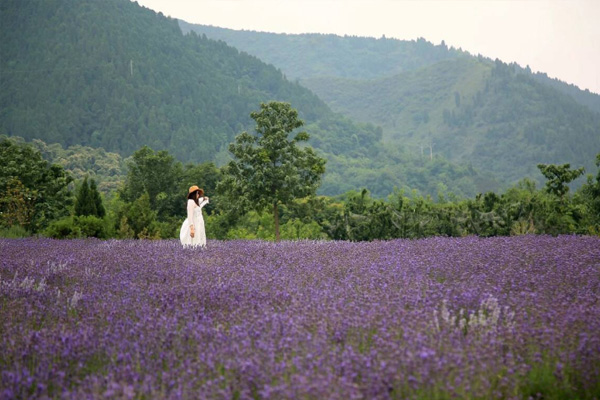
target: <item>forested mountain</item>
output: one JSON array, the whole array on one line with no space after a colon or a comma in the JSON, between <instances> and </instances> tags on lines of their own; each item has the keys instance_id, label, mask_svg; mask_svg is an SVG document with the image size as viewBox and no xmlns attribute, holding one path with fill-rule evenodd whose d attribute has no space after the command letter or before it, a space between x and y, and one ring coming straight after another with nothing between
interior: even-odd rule
<instances>
[{"instance_id":1,"label":"forested mountain","mask_svg":"<svg viewBox=\"0 0 600 400\"><path fill-rule=\"evenodd\" d=\"M396 145L402 144L410 154L441 155L454 162L467 163L506 182L513 183L526 176L542 181L542 177L536 167L537 163L570 163L574 166L585 166L588 172L596 171L593 160L600 147L600 96L518 66L471 55L444 45L435 46L423 40L407 41L308 34L290 35L241 31L190 24L180 21L183 30L196 32L221 40L269 62L313 91L333 109L360 121L382 126L384 142Z\"/></svg>"},{"instance_id":2,"label":"forested mountain","mask_svg":"<svg viewBox=\"0 0 600 400\"><path fill-rule=\"evenodd\" d=\"M0 47L2 76L0 96L0 133L23 136L27 139L37 138L66 145L82 144L97 147L127 155L145 144L155 148L167 149L183 160L207 160L224 150L236 133L251 127L249 114L260 102L276 98L293 102L305 119L313 121L332 114L312 92L286 81L276 69L223 43L196 36L183 36L176 22L126 0L55 0L7 0L0 4L1 28Z\"/></svg>"},{"instance_id":3,"label":"forested mountain","mask_svg":"<svg viewBox=\"0 0 600 400\"><path fill-rule=\"evenodd\" d=\"M59 144L65 149L80 146L99 148L127 157L145 144L156 150L167 150L183 162L215 161L219 166L228 158L227 145L243 130L253 131L254 127L249 114L259 108L260 103L274 100L290 102L297 110L311 136L309 143L329 160L321 194L337 194L344 190L367 187L377 196L385 196L395 188L416 189L435 195L438 190L448 188L458 195L472 195L496 183L469 167L452 164L442 158L430 159L415 155L401 146L387 146L382 141L382 130L374 124L359 124L334 112L312 92L299 84L288 81L281 71L257 58L204 35L183 35L176 21L126 0L3 0L0 5L0 134Z\"/></svg>"},{"instance_id":4,"label":"forested mountain","mask_svg":"<svg viewBox=\"0 0 600 400\"><path fill-rule=\"evenodd\" d=\"M304 84L313 90L335 110L352 116L358 120L380 124L384 130L384 137L391 143L402 143L417 152L430 150L456 162L470 163L478 169L491 173L507 182L515 182L526 176L542 179L536 167L537 163L570 163L575 166L585 166L590 173L595 170L594 157L600 149L600 115L579 104L569 96L539 82L528 75L520 73L512 66L498 62L491 64L485 60L458 58L438 63L424 69L374 81L356 81L322 78L305 80Z\"/></svg>"}]
</instances>

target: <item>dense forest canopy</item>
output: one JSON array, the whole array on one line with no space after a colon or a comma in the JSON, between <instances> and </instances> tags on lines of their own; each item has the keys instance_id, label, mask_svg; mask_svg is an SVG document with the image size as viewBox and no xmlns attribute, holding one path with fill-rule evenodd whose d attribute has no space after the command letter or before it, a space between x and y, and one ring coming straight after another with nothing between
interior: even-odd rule
<instances>
[{"instance_id":1,"label":"dense forest canopy","mask_svg":"<svg viewBox=\"0 0 600 400\"><path fill-rule=\"evenodd\" d=\"M49 143L60 143L67 146L76 144L99 147L128 156L142 144L169 150L183 160L203 161L212 159L223 150L238 132L250 126L249 114L258 102L280 97L296 103L305 119L314 120L331 113L312 93L285 80L280 72L257 59L219 42L195 35L184 37L175 21L125 0L89 1L60 0L56 1L5 1L0 5L2 22L0 46L2 67L0 133L22 136L27 139L39 138Z\"/></svg>"}]
</instances>

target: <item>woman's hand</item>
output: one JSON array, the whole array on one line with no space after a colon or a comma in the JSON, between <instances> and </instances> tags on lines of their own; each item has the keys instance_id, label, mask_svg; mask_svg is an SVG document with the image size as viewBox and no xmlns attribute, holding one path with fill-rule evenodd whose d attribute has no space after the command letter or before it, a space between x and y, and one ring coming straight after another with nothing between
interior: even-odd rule
<instances>
[{"instance_id":1,"label":"woman's hand","mask_svg":"<svg viewBox=\"0 0 600 400\"><path fill-rule=\"evenodd\" d=\"M195 233L194 226L191 226L190 229L190 235L193 239L195 235Z\"/></svg>"}]
</instances>

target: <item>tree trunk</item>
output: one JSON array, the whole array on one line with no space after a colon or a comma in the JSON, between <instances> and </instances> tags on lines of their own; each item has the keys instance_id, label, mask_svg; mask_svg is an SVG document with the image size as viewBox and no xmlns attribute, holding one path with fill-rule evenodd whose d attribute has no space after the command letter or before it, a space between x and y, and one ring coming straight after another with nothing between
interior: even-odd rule
<instances>
[{"instance_id":1,"label":"tree trunk","mask_svg":"<svg viewBox=\"0 0 600 400\"><path fill-rule=\"evenodd\" d=\"M280 236L279 223L278 208L277 203L276 201L273 205L274 218L275 224L275 232L276 242L279 242L280 240Z\"/></svg>"}]
</instances>

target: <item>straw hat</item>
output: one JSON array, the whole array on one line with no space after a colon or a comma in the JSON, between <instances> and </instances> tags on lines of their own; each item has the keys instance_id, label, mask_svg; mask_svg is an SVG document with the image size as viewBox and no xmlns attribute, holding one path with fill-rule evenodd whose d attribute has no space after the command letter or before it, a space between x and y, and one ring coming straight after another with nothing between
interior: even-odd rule
<instances>
[{"instance_id":1,"label":"straw hat","mask_svg":"<svg viewBox=\"0 0 600 400\"><path fill-rule=\"evenodd\" d=\"M201 191L203 190L198 187L199 186L194 185L189 188L188 195L196 191Z\"/></svg>"}]
</instances>

